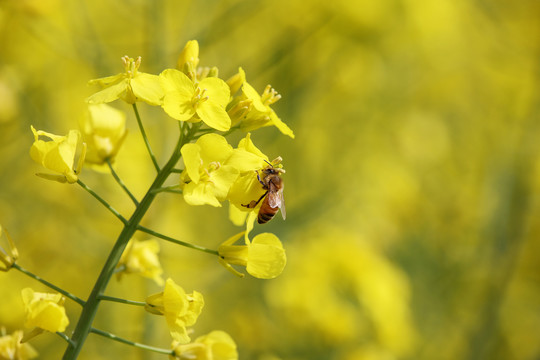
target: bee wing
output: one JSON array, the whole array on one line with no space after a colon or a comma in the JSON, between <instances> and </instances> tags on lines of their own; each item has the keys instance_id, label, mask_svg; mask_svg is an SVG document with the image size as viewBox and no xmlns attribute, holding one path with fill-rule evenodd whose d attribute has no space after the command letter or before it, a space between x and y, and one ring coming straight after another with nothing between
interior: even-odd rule
<instances>
[{"instance_id":1,"label":"bee wing","mask_svg":"<svg viewBox=\"0 0 540 360\"><path fill-rule=\"evenodd\" d=\"M281 201L280 197L279 192L275 191L269 191L267 196L268 204L271 208L281 207Z\"/></svg>"},{"instance_id":2,"label":"bee wing","mask_svg":"<svg viewBox=\"0 0 540 360\"><path fill-rule=\"evenodd\" d=\"M279 193L280 201L280 205L281 203L280 209L282 216L283 220L287 219L286 218L286 216L285 203L283 193L283 189L282 189L277 193Z\"/></svg>"},{"instance_id":3,"label":"bee wing","mask_svg":"<svg viewBox=\"0 0 540 360\"><path fill-rule=\"evenodd\" d=\"M273 208L274 208L278 207L281 211L283 219L287 218L286 217L285 205L283 193L283 185L278 191L276 188L271 182L270 184L268 194L268 204Z\"/></svg>"}]
</instances>

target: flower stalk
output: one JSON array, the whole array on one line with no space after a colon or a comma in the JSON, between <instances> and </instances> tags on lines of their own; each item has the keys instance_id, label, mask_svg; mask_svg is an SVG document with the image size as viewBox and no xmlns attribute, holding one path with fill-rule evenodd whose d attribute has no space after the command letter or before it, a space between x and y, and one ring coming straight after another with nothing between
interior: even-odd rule
<instances>
[{"instance_id":1,"label":"flower stalk","mask_svg":"<svg viewBox=\"0 0 540 360\"><path fill-rule=\"evenodd\" d=\"M173 355L173 350L160 348L139 343L128 340L117 336L108 332L94 328L91 328L91 332L110 339L119 342L139 348L150 351L163 354L169 355Z\"/></svg>"},{"instance_id":2,"label":"flower stalk","mask_svg":"<svg viewBox=\"0 0 540 360\"><path fill-rule=\"evenodd\" d=\"M11 266L28 276L54 290L58 292L68 298L74 301L80 305L84 307L85 305L85 301L63 289L49 282L27 270L16 263Z\"/></svg>"}]
</instances>

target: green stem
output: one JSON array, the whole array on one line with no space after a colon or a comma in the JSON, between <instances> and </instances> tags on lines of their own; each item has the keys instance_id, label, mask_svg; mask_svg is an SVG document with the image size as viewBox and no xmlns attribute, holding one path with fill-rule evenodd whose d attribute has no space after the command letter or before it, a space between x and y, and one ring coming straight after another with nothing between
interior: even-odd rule
<instances>
[{"instance_id":1,"label":"green stem","mask_svg":"<svg viewBox=\"0 0 540 360\"><path fill-rule=\"evenodd\" d=\"M125 225L127 224L127 220L116 210L106 201L102 198L90 188L79 179L78 178L77 182L80 186L88 192L102 204L118 218Z\"/></svg>"},{"instance_id":2,"label":"green stem","mask_svg":"<svg viewBox=\"0 0 540 360\"><path fill-rule=\"evenodd\" d=\"M56 332L56 334L66 341L68 344L73 345L73 344L70 338L65 334L61 332Z\"/></svg>"},{"instance_id":3,"label":"green stem","mask_svg":"<svg viewBox=\"0 0 540 360\"><path fill-rule=\"evenodd\" d=\"M147 149L148 151L154 166L157 172L160 172L160 169L156 159L150 145L145 131L142 122L135 102L132 104L138 124L138 125Z\"/></svg>"},{"instance_id":4,"label":"green stem","mask_svg":"<svg viewBox=\"0 0 540 360\"><path fill-rule=\"evenodd\" d=\"M145 306L147 302L143 302L130 300L119 298L109 296L105 295L100 295L98 298L101 300L109 301L111 302L115 302L132 305L141 306Z\"/></svg>"},{"instance_id":5,"label":"green stem","mask_svg":"<svg viewBox=\"0 0 540 360\"><path fill-rule=\"evenodd\" d=\"M164 192L169 192L178 193L182 194L182 190L179 189L179 185L173 185L165 187L164 187L157 189L154 190L155 193Z\"/></svg>"},{"instance_id":6,"label":"green stem","mask_svg":"<svg viewBox=\"0 0 540 360\"><path fill-rule=\"evenodd\" d=\"M129 196L136 206L140 203L138 201L135 197L129 190L127 187L120 178L114 169L109 158L106 161L108 165L112 175L117 182L127 194Z\"/></svg>"},{"instance_id":7,"label":"green stem","mask_svg":"<svg viewBox=\"0 0 540 360\"><path fill-rule=\"evenodd\" d=\"M85 306L85 301L70 293L47 281L25 269L16 263L15 262L12 266L12 267L20 271L26 275L40 282L50 288L60 293L70 299L74 301L82 306Z\"/></svg>"},{"instance_id":8,"label":"green stem","mask_svg":"<svg viewBox=\"0 0 540 360\"><path fill-rule=\"evenodd\" d=\"M95 317L101 300L99 298L104 292L113 274L123 252L129 241L137 229L140 222L152 203L156 195L153 190L162 186L181 157L180 150L184 144L190 141L192 134L192 130L185 134L184 129L184 125L182 122L180 136L177 144L170 158L163 168L159 171L154 181L139 204L119 235L117 240L98 278L82 311L72 337L73 345L68 347L64 353L63 360L72 360L77 358L91 329L92 323Z\"/></svg>"},{"instance_id":9,"label":"green stem","mask_svg":"<svg viewBox=\"0 0 540 360\"><path fill-rule=\"evenodd\" d=\"M160 348L147 345L131 341L117 336L108 332L103 331L95 328L91 328L91 332L110 339L139 348L150 351L163 354L173 355L173 350Z\"/></svg>"},{"instance_id":10,"label":"green stem","mask_svg":"<svg viewBox=\"0 0 540 360\"><path fill-rule=\"evenodd\" d=\"M218 251L206 248L179 240L173 238L156 232L152 230L145 227L138 225L137 230L141 231L154 236L186 247L197 250L215 255L219 255Z\"/></svg>"}]
</instances>

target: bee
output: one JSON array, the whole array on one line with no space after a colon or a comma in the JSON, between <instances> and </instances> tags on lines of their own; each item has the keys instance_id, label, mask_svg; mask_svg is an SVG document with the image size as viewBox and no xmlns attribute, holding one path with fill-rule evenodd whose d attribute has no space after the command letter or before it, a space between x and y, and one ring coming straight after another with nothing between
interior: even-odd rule
<instances>
[{"instance_id":1,"label":"bee","mask_svg":"<svg viewBox=\"0 0 540 360\"><path fill-rule=\"evenodd\" d=\"M279 164L282 160L280 156L271 162L266 161L270 165L261 170L262 178L257 171L257 178L258 180L266 191L257 201L253 200L248 205L241 205L248 208L255 208L263 199L263 201L258 213L258 224L264 224L271 220L280 209L284 220L286 217L285 204L283 194L284 184L280 174L285 173L285 170L281 168L276 168L273 164Z\"/></svg>"}]
</instances>

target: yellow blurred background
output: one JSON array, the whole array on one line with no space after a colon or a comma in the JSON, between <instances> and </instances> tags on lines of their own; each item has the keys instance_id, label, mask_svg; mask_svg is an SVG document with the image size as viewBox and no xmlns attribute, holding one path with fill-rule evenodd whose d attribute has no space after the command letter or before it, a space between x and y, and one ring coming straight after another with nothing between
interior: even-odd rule
<instances>
[{"instance_id":1,"label":"yellow blurred background","mask_svg":"<svg viewBox=\"0 0 540 360\"><path fill-rule=\"evenodd\" d=\"M273 280L234 277L209 255L162 242L161 259L165 272L188 291L197 290L205 295L206 306L194 330L195 337L216 329L227 331L237 343L241 359L269 360L330 359L342 360L441 359L538 359L540 355L540 223L539 218L540 160L539 155L540 3L533 0L439 0L319 1L313 0L143 1L2 0L0 8L0 222L17 242L21 266L86 299L122 226L109 212L76 185L62 185L33 176L40 169L27 154L33 140L30 125L60 135L77 126L85 108L84 99L98 89L86 86L88 80L122 72L121 56L143 56L141 71L157 74L173 65L187 40L199 40L201 66L217 66L225 80L243 66L249 81L260 92L269 82L283 97L273 108L296 133L295 141L281 135L275 128L260 129L251 135L256 145L271 158L283 156L287 221L276 218L254 232L272 231L284 242L289 262L281 276ZM162 194L145 217L142 225L171 236L214 249L238 230L227 219L227 208L188 207L179 195ZM163 320L128 305L104 304L99 311L95 326L139 342L168 347L171 342ZM117 100L113 105L127 113L129 135L116 160L118 173L139 198L155 175L129 106ZM47 288L17 272L0 273L0 323L10 332L21 328L24 320L20 289L29 286L43 292ZM159 109L140 104L141 115L160 164L166 160L175 142L176 122ZM80 359L162 359L164 355L155 355L90 335ZM134 207L109 175L86 169L80 178L128 216ZM160 290L151 280L128 276L109 285L108 294L135 300ZM59 359L66 346L60 337L47 333L31 341L42 359ZM79 313L78 304L68 303L72 331ZM229 140L234 145L243 134L237 134Z\"/></svg>"}]
</instances>

